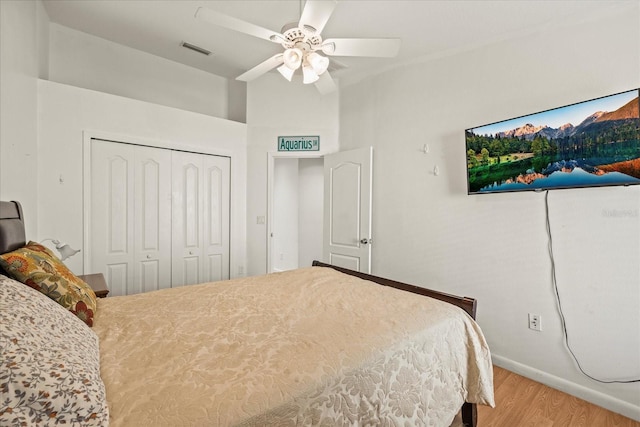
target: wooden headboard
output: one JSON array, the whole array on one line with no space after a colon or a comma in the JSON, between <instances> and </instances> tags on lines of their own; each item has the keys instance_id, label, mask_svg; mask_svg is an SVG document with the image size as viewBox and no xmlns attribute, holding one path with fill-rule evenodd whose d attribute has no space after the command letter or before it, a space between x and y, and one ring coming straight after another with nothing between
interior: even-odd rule
<instances>
[{"instance_id":1,"label":"wooden headboard","mask_svg":"<svg viewBox=\"0 0 640 427\"><path fill-rule=\"evenodd\" d=\"M0 253L12 251L26 245L26 237L24 223L24 218L22 208L19 202L15 201L8 202L6 201L0 201Z\"/></svg>"}]
</instances>

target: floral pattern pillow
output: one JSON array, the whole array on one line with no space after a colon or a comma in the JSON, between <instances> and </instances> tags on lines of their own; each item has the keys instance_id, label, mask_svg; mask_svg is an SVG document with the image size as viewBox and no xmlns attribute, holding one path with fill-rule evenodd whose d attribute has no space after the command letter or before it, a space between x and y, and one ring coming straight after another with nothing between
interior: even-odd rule
<instances>
[{"instance_id":1,"label":"floral pattern pillow","mask_svg":"<svg viewBox=\"0 0 640 427\"><path fill-rule=\"evenodd\" d=\"M72 312L89 326L93 326L93 319L97 304L95 293L90 286L76 276L47 248L40 244L30 241L27 245L14 251L0 255L0 266L13 278L41 292Z\"/></svg>"},{"instance_id":2,"label":"floral pattern pillow","mask_svg":"<svg viewBox=\"0 0 640 427\"><path fill-rule=\"evenodd\" d=\"M100 375L100 359L98 338L92 329L88 328L78 319L58 304L36 291L8 277L0 275L0 426L48 426L59 425L84 427L95 426L105 427L109 425L109 412L104 383Z\"/></svg>"}]
</instances>

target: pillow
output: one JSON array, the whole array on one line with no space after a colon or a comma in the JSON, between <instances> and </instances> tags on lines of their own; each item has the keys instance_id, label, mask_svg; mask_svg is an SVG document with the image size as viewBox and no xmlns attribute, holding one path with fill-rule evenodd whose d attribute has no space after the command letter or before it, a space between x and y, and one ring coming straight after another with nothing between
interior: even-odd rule
<instances>
[{"instance_id":1,"label":"pillow","mask_svg":"<svg viewBox=\"0 0 640 427\"><path fill-rule=\"evenodd\" d=\"M10 278L0 275L0 357L0 425L5 426L33 425L108 426L109 414L104 384L100 376L98 337L93 331L62 307L40 293Z\"/></svg>"},{"instance_id":2,"label":"pillow","mask_svg":"<svg viewBox=\"0 0 640 427\"><path fill-rule=\"evenodd\" d=\"M89 285L74 275L49 249L40 244L30 241L27 245L17 250L0 255L0 266L13 278L41 292L72 312L89 326L93 325L93 317L97 306L96 295Z\"/></svg>"}]
</instances>

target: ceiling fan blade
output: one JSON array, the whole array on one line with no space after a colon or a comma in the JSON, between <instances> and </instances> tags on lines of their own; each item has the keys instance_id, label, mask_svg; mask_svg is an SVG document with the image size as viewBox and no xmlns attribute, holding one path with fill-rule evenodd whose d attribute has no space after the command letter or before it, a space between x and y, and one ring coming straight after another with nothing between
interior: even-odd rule
<instances>
[{"instance_id":1,"label":"ceiling fan blade","mask_svg":"<svg viewBox=\"0 0 640 427\"><path fill-rule=\"evenodd\" d=\"M255 79L273 69L277 67L283 63L283 55L284 54L280 53L275 55L242 74L235 79L238 80L247 82Z\"/></svg>"},{"instance_id":2,"label":"ceiling fan blade","mask_svg":"<svg viewBox=\"0 0 640 427\"><path fill-rule=\"evenodd\" d=\"M331 73L338 72L347 68L348 68L348 65L344 63L339 61L333 57L332 57L329 64L328 71L333 72Z\"/></svg>"},{"instance_id":3,"label":"ceiling fan blade","mask_svg":"<svg viewBox=\"0 0 640 427\"><path fill-rule=\"evenodd\" d=\"M322 45L322 50L325 54L335 56L352 56L375 57L395 57L399 52L401 41L400 39L368 39L346 38L334 38L325 40Z\"/></svg>"},{"instance_id":4,"label":"ceiling fan blade","mask_svg":"<svg viewBox=\"0 0 640 427\"><path fill-rule=\"evenodd\" d=\"M260 38L277 43L280 43L284 38L281 34L242 20L220 13L208 8L203 7L199 7L196 12L195 17L203 21L222 27L239 32Z\"/></svg>"},{"instance_id":5,"label":"ceiling fan blade","mask_svg":"<svg viewBox=\"0 0 640 427\"><path fill-rule=\"evenodd\" d=\"M333 79L328 71L326 71L320 75L318 80L314 83L319 92L323 95L333 92L337 89L337 87Z\"/></svg>"},{"instance_id":6,"label":"ceiling fan blade","mask_svg":"<svg viewBox=\"0 0 640 427\"><path fill-rule=\"evenodd\" d=\"M329 19L337 3L337 0L307 0L302 13L298 26L302 28L310 26L315 29L316 33L321 33Z\"/></svg>"}]
</instances>

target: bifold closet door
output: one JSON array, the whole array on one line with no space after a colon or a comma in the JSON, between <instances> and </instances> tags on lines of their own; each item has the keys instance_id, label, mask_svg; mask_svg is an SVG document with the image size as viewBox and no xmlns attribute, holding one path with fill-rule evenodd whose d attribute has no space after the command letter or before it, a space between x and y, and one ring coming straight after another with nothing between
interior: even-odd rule
<instances>
[{"instance_id":1,"label":"bifold closet door","mask_svg":"<svg viewBox=\"0 0 640 427\"><path fill-rule=\"evenodd\" d=\"M172 155L172 189L173 194L172 223L172 286L178 286L229 279L230 169L230 159L226 157L204 155L174 151Z\"/></svg>"},{"instance_id":2,"label":"bifold closet door","mask_svg":"<svg viewBox=\"0 0 640 427\"><path fill-rule=\"evenodd\" d=\"M126 295L171 287L171 236L167 232L171 227L171 152L167 150L99 140L91 140L91 208L90 239L91 251L89 272L103 272L110 289L110 295Z\"/></svg>"}]
</instances>

